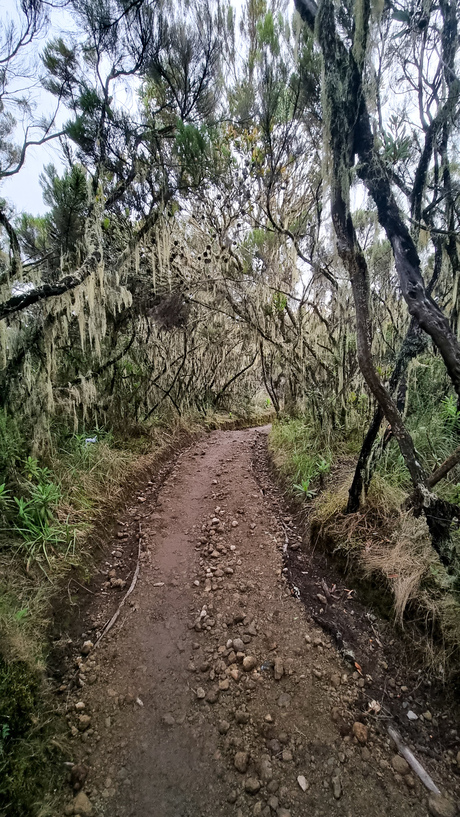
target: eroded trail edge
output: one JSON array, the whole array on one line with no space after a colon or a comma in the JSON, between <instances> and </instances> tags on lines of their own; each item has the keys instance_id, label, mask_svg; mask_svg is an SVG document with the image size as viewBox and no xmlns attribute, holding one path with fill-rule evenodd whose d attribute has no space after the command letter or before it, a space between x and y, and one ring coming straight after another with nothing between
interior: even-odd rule
<instances>
[{"instance_id":1,"label":"eroded trail edge","mask_svg":"<svg viewBox=\"0 0 460 817\"><path fill-rule=\"evenodd\" d=\"M437 803L447 810L437 812L424 787L390 745L384 723L376 718L359 716L358 697L373 697L371 674L362 678L342 659L326 635L315 626L290 591L284 578L282 554L286 536L286 520L261 488L252 469L252 448L268 428L212 433L181 454L158 494L149 482L119 524L111 555L101 574L102 591L110 595L131 579L121 578L131 532L141 528L139 581L113 628L94 651L88 643L76 660L79 689L70 692L63 683L75 753L74 792L65 805L65 813L119 817L194 817L263 815L267 817L398 815L455 814L454 803ZM106 611L97 606L88 612L88 625L81 641L95 641L105 622ZM453 789L443 766L429 768L442 792Z\"/></svg>"}]
</instances>

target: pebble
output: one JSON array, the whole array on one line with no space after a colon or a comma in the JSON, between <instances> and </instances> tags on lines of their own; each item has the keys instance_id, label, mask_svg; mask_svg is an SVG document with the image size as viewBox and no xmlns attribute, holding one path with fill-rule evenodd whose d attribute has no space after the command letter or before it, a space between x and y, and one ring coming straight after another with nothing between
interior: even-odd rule
<instances>
[{"instance_id":1,"label":"pebble","mask_svg":"<svg viewBox=\"0 0 460 817\"><path fill-rule=\"evenodd\" d=\"M175 719L171 713L166 713L163 717L162 719L165 724L169 726L172 726L176 724L176 723Z\"/></svg>"},{"instance_id":2,"label":"pebble","mask_svg":"<svg viewBox=\"0 0 460 817\"><path fill-rule=\"evenodd\" d=\"M198 687L196 691L196 695L198 699L204 699L206 696L205 690L201 687Z\"/></svg>"},{"instance_id":3,"label":"pebble","mask_svg":"<svg viewBox=\"0 0 460 817\"><path fill-rule=\"evenodd\" d=\"M212 688L206 695L206 701L209 703L213 704L217 703L219 696L219 689L217 688Z\"/></svg>"},{"instance_id":4,"label":"pebble","mask_svg":"<svg viewBox=\"0 0 460 817\"><path fill-rule=\"evenodd\" d=\"M297 777L297 781L302 791L306 792L309 786L304 775L300 775Z\"/></svg>"},{"instance_id":5,"label":"pebble","mask_svg":"<svg viewBox=\"0 0 460 817\"><path fill-rule=\"evenodd\" d=\"M236 753L234 757L234 765L237 770L242 774L246 773L248 767L249 761L249 755L247 751L242 751Z\"/></svg>"},{"instance_id":6,"label":"pebble","mask_svg":"<svg viewBox=\"0 0 460 817\"><path fill-rule=\"evenodd\" d=\"M410 773L410 769L409 765L405 759L399 755L394 755L391 761L391 764L395 772L403 776Z\"/></svg>"},{"instance_id":7,"label":"pebble","mask_svg":"<svg viewBox=\"0 0 460 817\"><path fill-rule=\"evenodd\" d=\"M366 744L368 739L368 731L367 726L359 722L354 722L352 729L353 734L361 744Z\"/></svg>"},{"instance_id":8,"label":"pebble","mask_svg":"<svg viewBox=\"0 0 460 817\"><path fill-rule=\"evenodd\" d=\"M233 649L237 652L243 652L245 651L245 647L244 642L239 638L235 638L237 639L233 639L233 644L232 642Z\"/></svg>"},{"instance_id":9,"label":"pebble","mask_svg":"<svg viewBox=\"0 0 460 817\"><path fill-rule=\"evenodd\" d=\"M432 817L454 817L457 813L456 804L451 800L439 795L432 794L429 798L428 803L428 810Z\"/></svg>"},{"instance_id":10,"label":"pebble","mask_svg":"<svg viewBox=\"0 0 460 817\"><path fill-rule=\"evenodd\" d=\"M292 752L289 750L285 749L282 753L282 758L283 762L291 762L293 758Z\"/></svg>"},{"instance_id":11,"label":"pebble","mask_svg":"<svg viewBox=\"0 0 460 817\"><path fill-rule=\"evenodd\" d=\"M290 811L282 807L277 810L277 817L291 817L291 815Z\"/></svg>"},{"instance_id":12,"label":"pebble","mask_svg":"<svg viewBox=\"0 0 460 817\"><path fill-rule=\"evenodd\" d=\"M250 716L249 713L243 710L239 710L235 712L235 721L239 724L247 724L249 721Z\"/></svg>"},{"instance_id":13,"label":"pebble","mask_svg":"<svg viewBox=\"0 0 460 817\"><path fill-rule=\"evenodd\" d=\"M89 771L87 767L83 764L75 764L71 769L71 783L72 787L75 792L80 790L83 786L86 780Z\"/></svg>"},{"instance_id":14,"label":"pebble","mask_svg":"<svg viewBox=\"0 0 460 817\"><path fill-rule=\"evenodd\" d=\"M260 761L258 765L258 773L260 778L263 783L268 783L272 780L273 776L273 771L271 762L269 756L264 756Z\"/></svg>"},{"instance_id":15,"label":"pebble","mask_svg":"<svg viewBox=\"0 0 460 817\"><path fill-rule=\"evenodd\" d=\"M258 663L257 659L253 656L246 656L243 660L243 668L245 672L249 672L254 669L257 665Z\"/></svg>"},{"instance_id":16,"label":"pebble","mask_svg":"<svg viewBox=\"0 0 460 817\"><path fill-rule=\"evenodd\" d=\"M92 817L93 812L93 808L91 803L87 795L81 790L74 799L73 803L74 813L75 815L79 814L82 817Z\"/></svg>"},{"instance_id":17,"label":"pebble","mask_svg":"<svg viewBox=\"0 0 460 817\"><path fill-rule=\"evenodd\" d=\"M223 720L219 722L218 726L218 730L220 734L226 734L230 728L230 724L227 720Z\"/></svg>"},{"instance_id":18,"label":"pebble","mask_svg":"<svg viewBox=\"0 0 460 817\"><path fill-rule=\"evenodd\" d=\"M257 778L251 777L245 780L244 788L247 793L254 795L260 790L261 786L260 782Z\"/></svg>"},{"instance_id":19,"label":"pebble","mask_svg":"<svg viewBox=\"0 0 460 817\"><path fill-rule=\"evenodd\" d=\"M407 717L410 721L414 721L418 720L418 716L411 710L410 709L407 713Z\"/></svg>"},{"instance_id":20,"label":"pebble","mask_svg":"<svg viewBox=\"0 0 460 817\"><path fill-rule=\"evenodd\" d=\"M91 717L88 715L80 715L78 719L79 722L78 727L80 731L85 731L90 725L91 721Z\"/></svg>"},{"instance_id":21,"label":"pebble","mask_svg":"<svg viewBox=\"0 0 460 817\"><path fill-rule=\"evenodd\" d=\"M84 655L88 655L91 651L93 647L94 646L92 641L89 640L84 642L81 649L81 653Z\"/></svg>"},{"instance_id":22,"label":"pebble","mask_svg":"<svg viewBox=\"0 0 460 817\"><path fill-rule=\"evenodd\" d=\"M284 674L284 667L282 659L278 656L275 660L274 669L274 677L276 681L280 681Z\"/></svg>"},{"instance_id":23,"label":"pebble","mask_svg":"<svg viewBox=\"0 0 460 817\"><path fill-rule=\"evenodd\" d=\"M224 679L224 680L219 681L219 690L223 691L227 691L229 689L230 683L228 679Z\"/></svg>"},{"instance_id":24,"label":"pebble","mask_svg":"<svg viewBox=\"0 0 460 817\"><path fill-rule=\"evenodd\" d=\"M279 697L277 703L280 708L285 708L289 707L291 701L291 697L289 693L282 693Z\"/></svg>"},{"instance_id":25,"label":"pebble","mask_svg":"<svg viewBox=\"0 0 460 817\"><path fill-rule=\"evenodd\" d=\"M340 770L336 769L333 777L332 778L333 793L336 800L340 799L342 792L342 787L340 774Z\"/></svg>"}]
</instances>

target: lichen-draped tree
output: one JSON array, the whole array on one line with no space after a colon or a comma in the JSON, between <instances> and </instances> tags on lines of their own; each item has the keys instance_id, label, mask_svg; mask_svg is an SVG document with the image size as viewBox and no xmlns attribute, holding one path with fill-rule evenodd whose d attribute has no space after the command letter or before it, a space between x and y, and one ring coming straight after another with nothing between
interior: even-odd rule
<instances>
[{"instance_id":1,"label":"lichen-draped tree","mask_svg":"<svg viewBox=\"0 0 460 817\"><path fill-rule=\"evenodd\" d=\"M4 357L10 360L10 370L21 357L27 362L29 351L17 348L16 335L21 333L23 318L41 324L40 355L44 360L42 397L39 401L51 411L55 340L61 335L65 342L72 317L79 320L82 346L85 340L87 326L91 347L97 357L105 336L109 316L115 318L120 306L128 307L132 294L124 285L127 269L137 265L140 244L147 238L160 217L174 206L173 199L201 181L194 173L186 177L181 146L190 130L193 137L200 123L212 116L220 72L223 18L219 4L187 4L186 12L177 4L174 15L162 0L145 0L127 7L118 0L108 0L103 9L85 1L70 4L84 37L76 48L58 38L46 47L44 57L48 89L65 101L73 117L66 127L66 154L70 166L76 164L73 149L86 174L88 195L82 235L72 237L71 246L65 246L70 234L60 224L57 246L31 258L21 277L13 264L2 280L0 311ZM134 74L144 81L139 115L130 119L117 101L117 83ZM19 245L15 232L6 227L15 262ZM36 228L38 223L22 223L22 236ZM51 224L47 224L47 244L53 243ZM114 240L113 232L121 228L123 240ZM61 182L71 187L72 170ZM51 178L51 186L59 181Z\"/></svg>"},{"instance_id":2,"label":"lichen-draped tree","mask_svg":"<svg viewBox=\"0 0 460 817\"><path fill-rule=\"evenodd\" d=\"M391 189L391 178L372 132L366 96L364 77L367 62L371 9L368 0L358 0L353 6L343 2L337 10L330 0L322 0L318 5L310 0L296 0L296 5L302 17L316 32L323 56L328 137L332 164L331 187L331 207L339 254L349 273L355 300L360 368L373 394L391 426L411 475L414 488L413 501L417 509L424 510L434 543L444 561L448 563L452 557L444 545L452 518L459 515L459 509L440 500L428 490L427 476L420 465L412 441L390 392L381 383L372 360L368 274L365 259L357 239L350 210L349 192L355 157L359 158L358 175L364 182L376 204L380 224L384 228L392 247L402 293L408 305L409 311L421 328L429 334L441 354L455 389L460 395L460 346L445 316L425 286L415 245ZM453 36L451 29L456 20L454 4L444 3L441 8L441 22L447 25L447 31L442 38L443 47L449 51L444 69L449 78L445 98L440 101L439 117L443 125L456 109L458 87L452 76L457 36L455 22ZM430 150L426 142L423 159L416 170L424 177L419 185L423 191L430 159ZM340 15L340 29L337 21Z\"/></svg>"}]
</instances>

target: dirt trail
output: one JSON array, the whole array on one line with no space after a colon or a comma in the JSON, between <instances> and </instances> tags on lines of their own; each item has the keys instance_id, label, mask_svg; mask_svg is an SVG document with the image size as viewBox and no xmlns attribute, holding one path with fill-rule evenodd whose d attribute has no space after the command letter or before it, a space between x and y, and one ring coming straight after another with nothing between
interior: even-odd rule
<instances>
[{"instance_id":1,"label":"dirt trail","mask_svg":"<svg viewBox=\"0 0 460 817\"><path fill-rule=\"evenodd\" d=\"M260 486L252 467L253 446L268 429L212 433L180 455L159 493L150 483L120 521L110 560L103 567L102 600L112 604L118 578L125 582L128 551L137 548L136 534L141 528L141 568L138 584L113 629L89 655L76 658L80 689L67 693L68 719L74 737L75 759L90 769L82 791L65 805L65 814L93 814L117 817L248 817L254 815L289 817L427 815L428 792L394 757L382 722L372 718L353 728L359 717L357 700L364 688L372 700L372 679L361 679L339 655L328 637L309 620L302 605L292 595L283 574L282 552L286 537L286 522ZM94 637L108 613L97 599L81 641ZM436 781L445 792L444 768L434 766ZM448 811L430 812L455 815L455 807L444 804ZM298 538L291 528L291 545Z\"/></svg>"}]
</instances>

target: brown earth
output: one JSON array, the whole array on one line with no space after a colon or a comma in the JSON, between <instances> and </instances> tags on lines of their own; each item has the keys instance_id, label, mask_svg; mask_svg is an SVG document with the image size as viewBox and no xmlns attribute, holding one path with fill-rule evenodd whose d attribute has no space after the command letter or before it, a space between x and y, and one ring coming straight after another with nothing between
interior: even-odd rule
<instances>
[{"instance_id":1,"label":"brown earth","mask_svg":"<svg viewBox=\"0 0 460 817\"><path fill-rule=\"evenodd\" d=\"M75 763L68 792L63 794L63 813L117 817L248 817L254 815L285 817L448 815L454 815L460 794L458 735L451 711L439 711L439 702L407 666L407 682L402 662L394 672L384 653L393 651L386 623L364 609L324 562L313 559L267 470L266 443L268 428L212 433L179 454L161 486L158 474L126 509L107 545L107 557L92 588L91 603L73 626L73 657L59 681L59 693L67 713ZM394 721L444 795L452 799L429 801L429 792L395 752L387 733L387 724ZM86 641L94 643L132 581L139 546L140 570L138 581L112 628L93 649ZM413 709L418 718L412 723L406 716Z\"/></svg>"}]
</instances>

